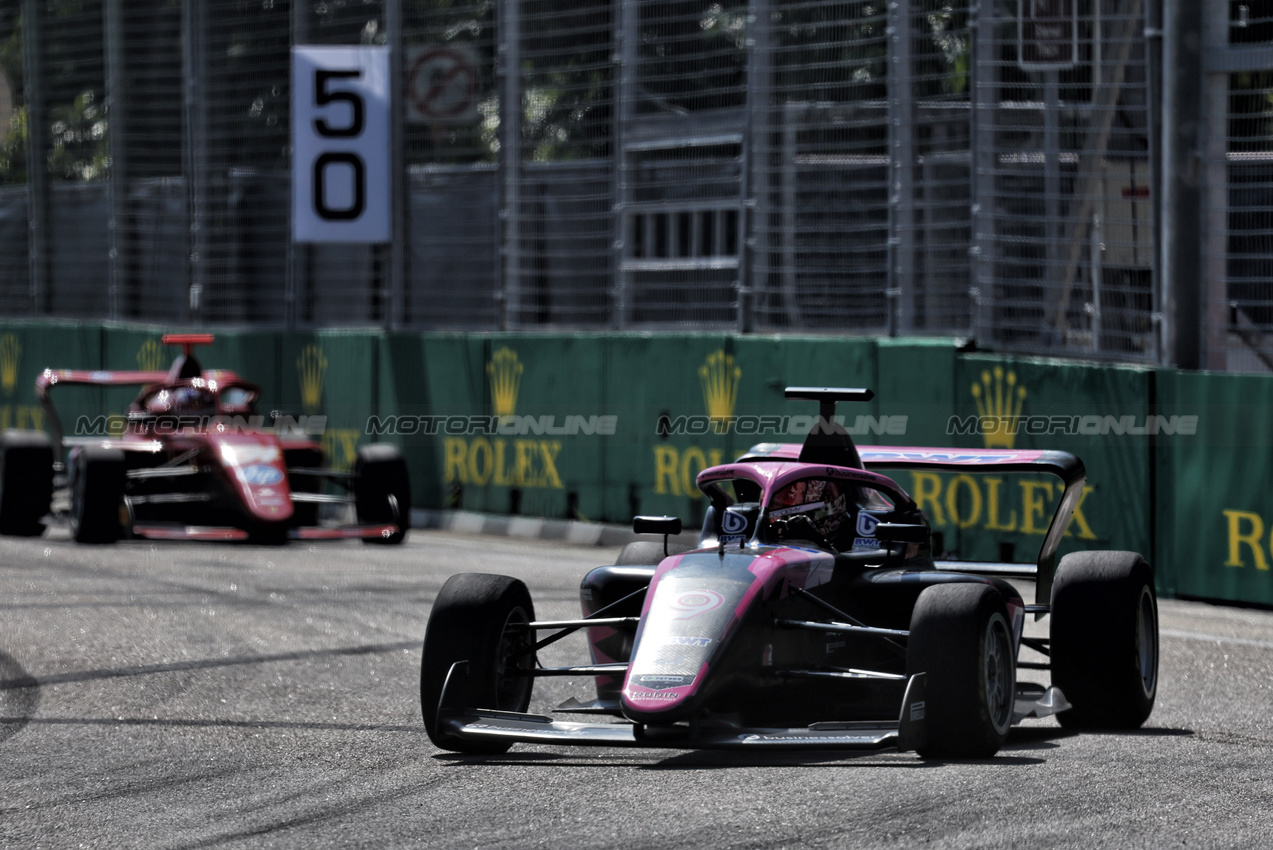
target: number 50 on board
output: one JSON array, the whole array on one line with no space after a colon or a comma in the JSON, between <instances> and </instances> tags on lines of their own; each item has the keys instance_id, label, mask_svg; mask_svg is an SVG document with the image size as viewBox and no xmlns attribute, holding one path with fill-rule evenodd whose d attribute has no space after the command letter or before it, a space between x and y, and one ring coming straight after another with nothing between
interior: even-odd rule
<instances>
[{"instance_id":1,"label":"number 50 on board","mask_svg":"<svg viewBox=\"0 0 1273 850\"><path fill-rule=\"evenodd\" d=\"M391 241L390 64L388 47L297 46L292 51L293 240L297 242L341 242L374 243Z\"/></svg>"}]
</instances>

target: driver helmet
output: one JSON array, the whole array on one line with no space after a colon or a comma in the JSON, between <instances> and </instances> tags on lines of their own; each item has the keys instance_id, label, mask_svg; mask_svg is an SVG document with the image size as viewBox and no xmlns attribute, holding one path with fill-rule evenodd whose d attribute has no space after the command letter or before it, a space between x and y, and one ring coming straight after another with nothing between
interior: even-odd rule
<instances>
[{"instance_id":1,"label":"driver helmet","mask_svg":"<svg viewBox=\"0 0 1273 850\"><path fill-rule=\"evenodd\" d=\"M199 413L211 410L216 403L213 394L205 388L186 386L159 392L146 403L147 411L153 414L170 414Z\"/></svg>"},{"instance_id":2,"label":"driver helmet","mask_svg":"<svg viewBox=\"0 0 1273 850\"><path fill-rule=\"evenodd\" d=\"M214 405L214 398L212 393L206 389L191 386L177 388L173 394L172 411L178 413L203 412L211 409Z\"/></svg>"},{"instance_id":3,"label":"driver helmet","mask_svg":"<svg viewBox=\"0 0 1273 850\"><path fill-rule=\"evenodd\" d=\"M770 501L769 521L787 520L799 515L807 516L819 533L828 540L832 540L850 523L852 507L845 488L839 481L817 478L810 478L793 482L779 489Z\"/></svg>"}]
</instances>

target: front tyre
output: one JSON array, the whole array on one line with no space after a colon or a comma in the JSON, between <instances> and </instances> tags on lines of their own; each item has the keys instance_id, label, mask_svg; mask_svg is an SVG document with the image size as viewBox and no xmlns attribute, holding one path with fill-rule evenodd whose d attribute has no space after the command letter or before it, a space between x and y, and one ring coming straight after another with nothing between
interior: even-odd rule
<instances>
[{"instance_id":1,"label":"front tyre","mask_svg":"<svg viewBox=\"0 0 1273 850\"><path fill-rule=\"evenodd\" d=\"M79 543L113 543L121 537L123 529L122 511L127 468L123 451L88 445L75 454L71 464L70 487L70 524L72 536Z\"/></svg>"},{"instance_id":2,"label":"front tyre","mask_svg":"<svg viewBox=\"0 0 1273 850\"><path fill-rule=\"evenodd\" d=\"M355 507L358 521L363 524L384 523L397 525L398 531L383 538L364 538L364 542L391 544L403 543L410 526L411 496L406 462L397 448L386 444L374 444L360 448L357 453L354 480Z\"/></svg>"},{"instance_id":3,"label":"front tyre","mask_svg":"<svg viewBox=\"0 0 1273 850\"><path fill-rule=\"evenodd\" d=\"M1057 716L1062 726L1078 729L1134 729L1140 727L1152 711L1156 696L1159 647L1157 608L1152 569L1138 553L1114 551L1073 552L1062 559L1056 574L1051 597L1050 647L1053 684L1061 690L1073 707Z\"/></svg>"},{"instance_id":4,"label":"front tyre","mask_svg":"<svg viewBox=\"0 0 1273 850\"><path fill-rule=\"evenodd\" d=\"M44 518L50 511L53 488L53 449L48 435L42 432L7 430L0 438L0 534L19 536L39 536L45 529Z\"/></svg>"},{"instance_id":5,"label":"front tyre","mask_svg":"<svg viewBox=\"0 0 1273 850\"><path fill-rule=\"evenodd\" d=\"M443 585L434 603L424 638L420 685L423 720L430 739L440 748L471 754L497 754L509 750L510 742L464 740L448 733L438 726L438 708L446 678L454 662L468 661L468 685L473 707L524 713L529 704L533 681L529 673L535 667L534 636L525 626L535 619L531 596L523 581L506 576L467 573L454 575Z\"/></svg>"},{"instance_id":6,"label":"front tyre","mask_svg":"<svg viewBox=\"0 0 1273 850\"><path fill-rule=\"evenodd\" d=\"M917 750L924 758L990 758L1002 747L1011 725L1015 706L1016 666L1013 632L1001 594L991 585L971 582L930 586L921 593L912 612L907 658L907 676L925 672L927 742Z\"/></svg>"}]
</instances>

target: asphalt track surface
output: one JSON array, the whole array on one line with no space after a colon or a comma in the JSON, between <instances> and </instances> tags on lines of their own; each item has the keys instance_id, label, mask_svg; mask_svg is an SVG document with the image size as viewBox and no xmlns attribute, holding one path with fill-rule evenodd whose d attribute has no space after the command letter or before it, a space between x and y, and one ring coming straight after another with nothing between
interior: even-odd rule
<instances>
[{"instance_id":1,"label":"asphalt track surface","mask_svg":"<svg viewBox=\"0 0 1273 850\"><path fill-rule=\"evenodd\" d=\"M1262 847L1273 841L1273 613L1175 601L1161 602L1163 657L1158 704L1145 730L1127 734L1070 734L1049 718L1015 730L997 758L980 762L928 763L911 754L756 754L518 746L505 756L480 759L439 752L424 734L417 700L420 645L432 600L448 574L463 571L501 572L526 579L541 617L574 617L580 576L613 556L613 549L419 531L397 549L348 543L268 547L131 541L108 547L77 546L55 531L41 540L0 540L0 847L260 847L391 846L511 848L844 847ZM545 710L571 694L587 697L586 682L539 682L532 710ZM572 638L556 646L547 663L582 661L583 643Z\"/></svg>"}]
</instances>

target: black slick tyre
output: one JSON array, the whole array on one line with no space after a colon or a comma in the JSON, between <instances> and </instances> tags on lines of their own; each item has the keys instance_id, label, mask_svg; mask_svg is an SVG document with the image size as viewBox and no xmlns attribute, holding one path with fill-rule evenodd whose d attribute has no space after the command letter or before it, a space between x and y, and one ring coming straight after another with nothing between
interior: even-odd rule
<instances>
[{"instance_id":1,"label":"black slick tyre","mask_svg":"<svg viewBox=\"0 0 1273 850\"><path fill-rule=\"evenodd\" d=\"M123 526L121 515L127 468L123 450L89 446L81 449L72 460L70 482L70 522L72 537L79 543L113 543L121 537Z\"/></svg>"},{"instance_id":2,"label":"black slick tyre","mask_svg":"<svg viewBox=\"0 0 1273 850\"><path fill-rule=\"evenodd\" d=\"M406 462L397 448L386 444L374 444L358 449L354 473L354 493L357 518L361 524L392 523L398 525L398 531L388 536L377 538L363 538L367 543L399 544L404 541L410 526L411 495Z\"/></svg>"},{"instance_id":3,"label":"black slick tyre","mask_svg":"<svg viewBox=\"0 0 1273 850\"><path fill-rule=\"evenodd\" d=\"M53 452L50 437L42 432L7 430L0 438L0 534L16 536L39 536L45 529L44 518L50 511L53 487Z\"/></svg>"},{"instance_id":4,"label":"black slick tyre","mask_svg":"<svg viewBox=\"0 0 1273 850\"><path fill-rule=\"evenodd\" d=\"M999 591L989 584L973 582L930 586L921 593L912 612L907 659L907 675L926 673L926 708L927 742L917 750L925 758L975 759L992 757L1004 743L1012 722L1015 705L1016 665L1013 631L1006 606Z\"/></svg>"},{"instance_id":5,"label":"black slick tyre","mask_svg":"<svg viewBox=\"0 0 1273 850\"><path fill-rule=\"evenodd\" d=\"M454 662L468 661L467 693L472 707L524 712L529 704L534 679L518 673L530 671L535 666L534 637L524 626L535 619L531 596L523 581L506 576L467 573L454 575L443 585L434 603L424 638L420 685L423 720L430 739L439 748L472 754L497 754L507 751L512 743L497 741L470 741L449 734L438 725L438 709L444 684Z\"/></svg>"},{"instance_id":6,"label":"black slick tyre","mask_svg":"<svg viewBox=\"0 0 1273 850\"><path fill-rule=\"evenodd\" d=\"M1116 551L1073 552L1062 559L1054 581L1051 600L1050 646L1053 684L1061 690L1073 708L1056 716L1063 727L1079 729L1134 729L1140 727L1152 711L1156 696L1159 646L1157 607L1152 569L1138 553Z\"/></svg>"}]
</instances>

